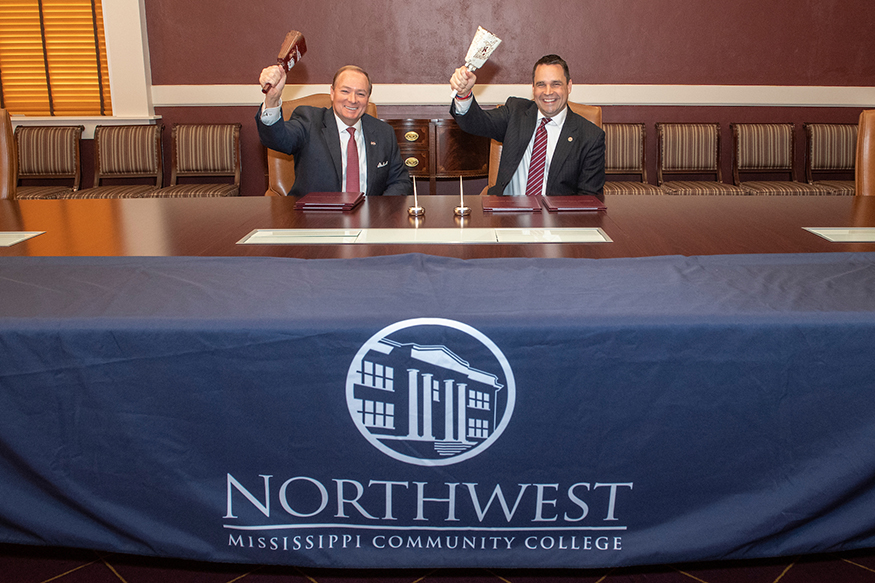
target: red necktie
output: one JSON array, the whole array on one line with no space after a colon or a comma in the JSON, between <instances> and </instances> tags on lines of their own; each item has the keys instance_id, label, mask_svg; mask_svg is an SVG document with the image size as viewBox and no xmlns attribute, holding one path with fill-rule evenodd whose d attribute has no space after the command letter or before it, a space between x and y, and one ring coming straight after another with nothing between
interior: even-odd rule
<instances>
[{"instance_id":1,"label":"red necktie","mask_svg":"<svg viewBox=\"0 0 875 583\"><path fill-rule=\"evenodd\" d=\"M347 161L346 192L360 192L359 165L359 160L358 151L355 138L355 128L350 127L346 130L351 134L347 146Z\"/></svg>"},{"instance_id":2,"label":"red necktie","mask_svg":"<svg viewBox=\"0 0 875 583\"><path fill-rule=\"evenodd\" d=\"M541 195L546 161L547 139L547 133L545 127L551 118L544 117L536 132L527 181L526 192L527 196Z\"/></svg>"}]
</instances>

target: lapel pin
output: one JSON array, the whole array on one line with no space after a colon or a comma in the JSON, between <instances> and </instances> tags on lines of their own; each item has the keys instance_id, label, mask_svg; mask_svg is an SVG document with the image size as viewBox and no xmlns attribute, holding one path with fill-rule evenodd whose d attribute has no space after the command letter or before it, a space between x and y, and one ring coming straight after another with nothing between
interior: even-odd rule
<instances>
[{"instance_id":1,"label":"lapel pin","mask_svg":"<svg viewBox=\"0 0 875 583\"><path fill-rule=\"evenodd\" d=\"M568 137L568 142L572 142L573 141L573 137Z\"/></svg>"},{"instance_id":2,"label":"lapel pin","mask_svg":"<svg viewBox=\"0 0 875 583\"><path fill-rule=\"evenodd\" d=\"M376 144L376 143L372 141L371 140L370 145L375 146Z\"/></svg>"}]
</instances>

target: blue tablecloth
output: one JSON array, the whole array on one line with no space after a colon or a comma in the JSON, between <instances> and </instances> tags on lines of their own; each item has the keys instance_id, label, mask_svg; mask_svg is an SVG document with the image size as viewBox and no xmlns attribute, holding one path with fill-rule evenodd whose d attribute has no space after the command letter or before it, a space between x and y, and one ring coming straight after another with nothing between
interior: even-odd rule
<instances>
[{"instance_id":1,"label":"blue tablecloth","mask_svg":"<svg viewBox=\"0 0 875 583\"><path fill-rule=\"evenodd\" d=\"M875 518L875 255L839 253L592 260L536 259L459 260L421 255L326 261L260 258L0 258L0 542L90 547L130 553L222 561L352 567L446 566L585 567L770 556L874 546Z\"/></svg>"}]
</instances>

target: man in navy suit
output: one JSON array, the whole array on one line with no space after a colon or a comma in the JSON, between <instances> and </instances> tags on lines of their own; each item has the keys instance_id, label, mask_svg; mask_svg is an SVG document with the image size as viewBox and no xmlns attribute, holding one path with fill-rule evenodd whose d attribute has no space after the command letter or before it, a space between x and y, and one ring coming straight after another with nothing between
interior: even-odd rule
<instances>
[{"instance_id":1,"label":"man in navy suit","mask_svg":"<svg viewBox=\"0 0 875 583\"><path fill-rule=\"evenodd\" d=\"M402 162L394 131L389 125L365 113L367 108L372 88L369 77L363 69L351 65L343 67L335 74L330 90L331 108L298 106L287 121L282 121L281 96L286 78L286 72L279 64L263 69L259 80L262 86L269 82L272 86L265 95L264 104L255 117L261 142L267 147L294 156L296 180L288 195L299 196L312 192L362 191L368 196L413 194L412 184L407 170Z\"/></svg>"},{"instance_id":2,"label":"man in navy suit","mask_svg":"<svg viewBox=\"0 0 875 583\"><path fill-rule=\"evenodd\" d=\"M449 83L458 94L449 110L459 126L468 133L488 137L503 143L496 184L488 190L488 195L523 195L527 194L568 195L587 194L602 197L605 178L605 135L602 129L569 109L567 104L572 85L567 63L557 55L547 55L538 61L533 70L533 100L510 97L504 106L489 110L482 110L471 93L477 77L463 66L455 71ZM532 186L529 180L530 166L536 146L536 135L542 125L546 134L546 155L540 158L541 164L535 164L532 174L538 174L539 182Z\"/></svg>"}]
</instances>

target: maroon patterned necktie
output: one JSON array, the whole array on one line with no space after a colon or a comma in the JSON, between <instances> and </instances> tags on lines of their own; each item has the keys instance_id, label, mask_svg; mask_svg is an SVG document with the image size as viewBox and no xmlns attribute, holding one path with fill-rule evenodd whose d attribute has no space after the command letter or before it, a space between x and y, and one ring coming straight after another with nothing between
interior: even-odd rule
<instances>
[{"instance_id":1,"label":"maroon patterned necktie","mask_svg":"<svg viewBox=\"0 0 875 583\"><path fill-rule=\"evenodd\" d=\"M350 138L347 145L347 161L346 192L360 192L359 163L359 159L357 146L355 138L355 128L350 127L346 129L350 134Z\"/></svg>"},{"instance_id":2,"label":"maroon patterned necktie","mask_svg":"<svg viewBox=\"0 0 875 583\"><path fill-rule=\"evenodd\" d=\"M542 191L543 180L546 161L547 139L547 134L545 126L552 118L542 117L541 125L537 128L529 169L526 188L526 196L533 196L540 195Z\"/></svg>"}]
</instances>

